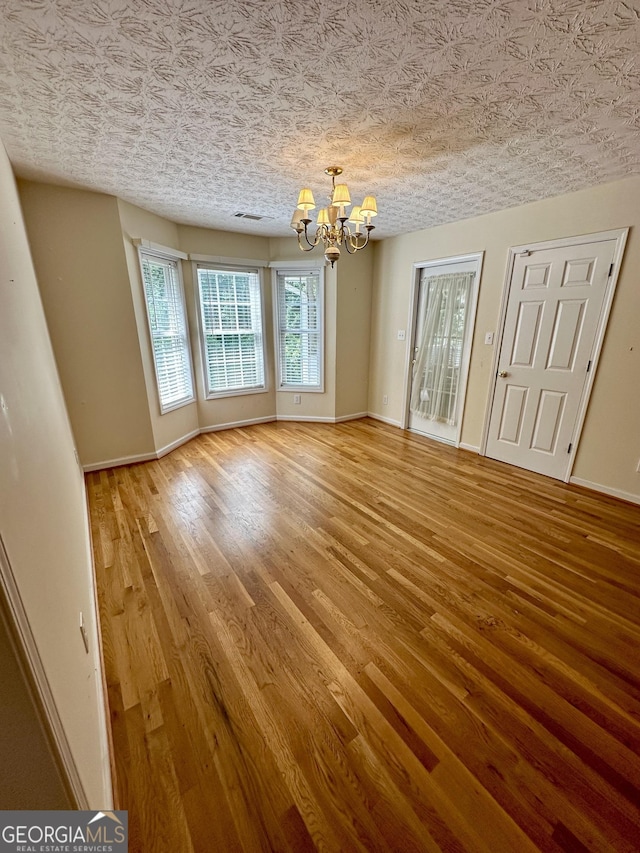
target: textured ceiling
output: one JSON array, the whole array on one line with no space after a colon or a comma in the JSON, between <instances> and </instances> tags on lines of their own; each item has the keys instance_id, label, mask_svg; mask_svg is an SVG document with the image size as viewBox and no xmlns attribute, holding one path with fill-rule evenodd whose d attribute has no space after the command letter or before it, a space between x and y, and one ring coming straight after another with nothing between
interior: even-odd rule
<instances>
[{"instance_id":1,"label":"textured ceiling","mask_svg":"<svg viewBox=\"0 0 640 853\"><path fill-rule=\"evenodd\" d=\"M105 191L180 222L266 235L293 234L288 225L300 185L310 185L320 200L328 188L325 165L340 164L353 196L378 195L377 236L387 236L565 193L640 172L640 0L354 0L344 5L313 0L0 0L0 134L19 175ZM270 216L257 224L232 217L238 211Z\"/></svg>"}]
</instances>

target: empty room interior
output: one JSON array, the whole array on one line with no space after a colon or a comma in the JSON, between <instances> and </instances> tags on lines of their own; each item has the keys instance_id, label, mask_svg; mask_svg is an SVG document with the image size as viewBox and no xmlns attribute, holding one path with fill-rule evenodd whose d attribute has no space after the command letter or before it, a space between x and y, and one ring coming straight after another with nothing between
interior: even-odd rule
<instances>
[{"instance_id":1,"label":"empty room interior","mask_svg":"<svg viewBox=\"0 0 640 853\"><path fill-rule=\"evenodd\" d=\"M640 4L637 0L357 0L345 6L272 0L2 0L0 39L0 810L92 810L126 817L129 850L143 853L443 851L635 853L640 848Z\"/></svg>"}]
</instances>

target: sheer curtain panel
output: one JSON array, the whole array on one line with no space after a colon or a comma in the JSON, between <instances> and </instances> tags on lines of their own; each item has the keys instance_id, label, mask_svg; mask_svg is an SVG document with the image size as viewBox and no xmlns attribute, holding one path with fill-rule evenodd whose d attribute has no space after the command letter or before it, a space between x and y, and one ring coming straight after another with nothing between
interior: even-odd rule
<instances>
[{"instance_id":1,"label":"sheer curtain panel","mask_svg":"<svg viewBox=\"0 0 640 853\"><path fill-rule=\"evenodd\" d=\"M424 418L452 425L456 424L456 407L468 305L471 286L475 273L469 272L434 275L423 272L421 286L427 289L423 300L422 337L417 343L418 350L414 367L410 411Z\"/></svg>"}]
</instances>

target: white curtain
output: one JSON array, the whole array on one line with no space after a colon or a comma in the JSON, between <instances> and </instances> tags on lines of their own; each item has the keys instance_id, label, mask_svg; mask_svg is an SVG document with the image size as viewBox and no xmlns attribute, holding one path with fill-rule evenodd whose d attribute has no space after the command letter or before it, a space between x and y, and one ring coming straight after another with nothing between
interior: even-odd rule
<instances>
[{"instance_id":1,"label":"white curtain","mask_svg":"<svg viewBox=\"0 0 640 853\"><path fill-rule=\"evenodd\" d=\"M414 367L410 411L424 418L452 425L456 423L456 405L468 304L471 286L475 273L471 272L431 275L423 273L420 286L426 290L421 299L424 313L421 339L417 344L418 350Z\"/></svg>"}]
</instances>

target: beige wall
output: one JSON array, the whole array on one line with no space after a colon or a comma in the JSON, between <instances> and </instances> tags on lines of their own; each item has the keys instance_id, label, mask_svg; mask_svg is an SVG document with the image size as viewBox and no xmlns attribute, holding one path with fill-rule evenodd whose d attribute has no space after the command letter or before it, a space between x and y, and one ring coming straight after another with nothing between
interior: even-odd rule
<instances>
[{"instance_id":1,"label":"beige wall","mask_svg":"<svg viewBox=\"0 0 640 853\"><path fill-rule=\"evenodd\" d=\"M484 332L497 330L509 246L632 226L605 342L573 475L581 480L632 496L640 496L640 475L636 472L640 451L640 321L640 289L637 282L640 265L640 239L633 226L640 226L640 177L383 241L376 246L371 336L371 358L369 411L400 424L403 417L404 367L407 342L396 341L396 330L408 328L413 264L420 261L485 251L461 442L475 447L480 445L491 380L493 348L484 345ZM389 405L382 405L383 394L389 395Z\"/></svg>"},{"instance_id":2,"label":"beige wall","mask_svg":"<svg viewBox=\"0 0 640 853\"><path fill-rule=\"evenodd\" d=\"M180 248L186 252L219 257L269 261L269 238L250 235L216 230L184 225L178 225Z\"/></svg>"},{"instance_id":3,"label":"beige wall","mask_svg":"<svg viewBox=\"0 0 640 853\"><path fill-rule=\"evenodd\" d=\"M137 330L140 346L149 413L153 434L154 450L161 451L188 435L199 431L197 402L161 414L150 337L137 247L132 241L138 237L168 248L179 249L178 226L163 218L119 199L118 208Z\"/></svg>"},{"instance_id":4,"label":"beige wall","mask_svg":"<svg viewBox=\"0 0 640 853\"><path fill-rule=\"evenodd\" d=\"M61 390L13 176L4 149L0 146L0 415L0 530L10 564L82 782L92 808L106 808L111 803L100 660L98 645L84 480L75 456L74 443ZM66 297L68 267L61 261L50 274L61 279L62 299ZM90 638L90 654L86 653L79 629L79 613L83 611ZM50 247L53 256L64 247Z\"/></svg>"},{"instance_id":5,"label":"beige wall","mask_svg":"<svg viewBox=\"0 0 640 853\"><path fill-rule=\"evenodd\" d=\"M87 465L148 453L155 449L128 271L124 252L117 200L112 196L21 180L19 184L21 202L50 334L81 461Z\"/></svg>"},{"instance_id":6,"label":"beige wall","mask_svg":"<svg viewBox=\"0 0 640 853\"><path fill-rule=\"evenodd\" d=\"M370 247L355 255L340 258L338 269L336 324L336 418L368 412L368 388L371 302L373 264L373 253Z\"/></svg>"}]
</instances>

